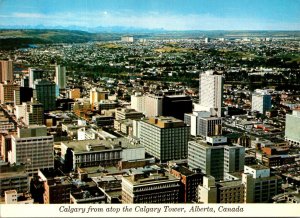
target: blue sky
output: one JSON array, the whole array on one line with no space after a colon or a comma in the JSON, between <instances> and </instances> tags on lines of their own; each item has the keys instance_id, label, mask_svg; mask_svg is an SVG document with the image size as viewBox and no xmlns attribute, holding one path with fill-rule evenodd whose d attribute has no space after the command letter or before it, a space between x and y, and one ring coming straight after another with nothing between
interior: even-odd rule
<instances>
[{"instance_id":1,"label":"blue sky","mask_svg":"<svg viewBox=\"0 0 300 218\"><path fill-rule=\"evenodd\" d=\"M120 26L150 28L163 28L169 30L300 30L300 0L0 0L0 25L27 25L66 26L75 25L87 27L106 26Z\"/></svg>"}]
</instances>

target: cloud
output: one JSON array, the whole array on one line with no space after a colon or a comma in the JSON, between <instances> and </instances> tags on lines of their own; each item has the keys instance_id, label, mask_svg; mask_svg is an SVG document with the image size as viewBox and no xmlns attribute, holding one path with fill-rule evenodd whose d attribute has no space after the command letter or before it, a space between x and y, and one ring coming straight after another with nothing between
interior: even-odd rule
<instances>
[{"instance_id":1,"label":"cloud","mask_svg":"<svg viewBox=\"0 0 300 218\"><path fill-rule=\"evenodd\" d=\"M37 13L13 13L11 17L20 18L47 18L47 16L43 14Z\"/></svg>"},{"instance_id":2,"label":"cloud","mask_svg":"<svg viewBox=\"0 0 300 218\"><path fill-rule=\"evenodd\" d=\"M250 18L220 17L209 14L185 14L187 15L180 14L164 13L153 11L138 14L133 11L128 10L110 11L89 11L73 12L49 14L35 13L13 13L9 15L1 15L11 21L14 20L14 24L27 25L37 25L41 24L46 25L62 25L60 26L75 25L88 27L105 26L122 26L131 27L154 28L163 28L169 30L270 30L274 29L281 30L300 30L300 22L297 23L281 22L269 20L261 20L249 17ZM1 24L5 22L3 18Z\"/></svg>"}]
</instances>

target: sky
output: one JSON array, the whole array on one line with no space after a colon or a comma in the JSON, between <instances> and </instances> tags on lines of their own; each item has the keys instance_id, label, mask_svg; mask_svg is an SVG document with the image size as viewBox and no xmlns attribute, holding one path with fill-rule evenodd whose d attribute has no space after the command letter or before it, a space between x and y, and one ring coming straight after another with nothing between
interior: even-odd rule
<instances>
[{"instance_id":1,"label":"sky","mask_svg":"<svg viewBox=\"0 0 300 218\"><path fill-rule=\"evenodd\" d=\"M129 27L154 29L161 28L168 30L300 30L300 0L0 0L0 26L19 25L29 25L34 26L38 25L53 26L70 26L95 27L99 26L106 27L118 26Z\"/></svg>"}]
</instances>

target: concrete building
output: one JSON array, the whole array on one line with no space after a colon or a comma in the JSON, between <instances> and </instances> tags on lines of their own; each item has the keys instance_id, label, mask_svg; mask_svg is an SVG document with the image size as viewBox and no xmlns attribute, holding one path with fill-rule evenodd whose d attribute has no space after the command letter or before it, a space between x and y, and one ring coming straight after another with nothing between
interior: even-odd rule
<instances>
[{"instance_id":1,"label":"concrete building","mask_svg":"<svg viewBox=\"0 0 300 218\"><path fill-rule=\"evenodd\" d=\"M31 101L24 104L25 105L24 122L27 125L35 125L33 124L39 125L43 125L44 123L44 112L43 105L35 99L32 98Z\"/></svg>"},{"instance_id":2,"label":"concrete building","mask_svg":"<svg viewBox=\"0 0 300 218\"><path fill-rule=\"evenodd\" d=\"M90 103L93 110L94 108L98 107L98 102L99 104L100 100L106 100L108 99L109 91L107 91L97 88L92 88L90 91Z\"/></svg>"},{"instance_id":3,"label":"concrete building","mask_svg":"<svg viewBox=\"0 0 300 218\"><path fill-rule=\"evenodd\" d=\"M146 95L145 98L145 114L147 117L162 116L163 114L163 96L157 95Z\"/></svg>"},{"instance_id":4,"label":"concrete building","mask_svg":"<svg viewBox=\"0 0 300 218\"><path fill-rule=\"evenodd\" d=\"M18 132L17 136L12 135L12 149L8 155L10 164L26 164L26 171L36 173L39 169L52 168L54 167L53 144L53 136L47 136L47 130L46 126L42 126L32 125L34 126L29 126L25 128L18 128Z\"/></svg>"},{"instance_id":5,"label":"concrete building","mask_svg":"<svg viewBox=\"0 0 300 218\"><path fill-rule=\"evenodd\" d=\"M210 143L215 139L211 138L207 141L198 140L196 141L188 141L188 164L191 169L200 169L202 173L210 176L214 176L216 180L222 180L224 177L224 173L229 172L235 172L242 171L244 166L245 148L238 145L234 145L230 146L223 143L218 142L222 142L222 138L218 138L217 142Z\"/></svg>"},{"instance_id":6,"label":"concrete building","mask_svg":"<svg viewBox=\"0 0 300 218\"><path fill-rule=\"evenodd\" d=\"M203 137L211 136L215 136L222 135L222 118L220 117L198 117L198 131L197 135L199 135Z\"/></svg>"},{"instance_id":7,"label":"concrete building","mask_svg":"<svg viewBox=\"0 0 300 218\"><path fill-rule=\"evenodd\" d=\"M34 202L34 200L29 196L24 195L23 193L19 194L18 193L15 189L13 190L9 190L5 191L5 204L33 204Z\"/></svg>"},{"instance_id":8,"label":"concrete building","mask_svg":"<svg viewBox=\"0 0 300 218\"><path fill-rule=\"evenodd\" d=\"M170 160L183 159L187 158L187 145L189 137L190 131L190 126L185 125L183 121L170 117L164 117L152 117L148 119L145 119L140 122L140 139L141 145L145 147L147 153L153 156L163 162Z\"/></svg>"},{"instance_id":9,"label":"concrete building","mask_svg":"<svg viewBox=\"0 0 300 218\"><path fill-rule=\"evenodd\" d=\"M145 113L145 101L146 97L139 92L137 92L133 95L131 95L131 109L133 109L139 112Z\"/></svg>"},{"instance_id":10,"label":"concrete building","mask_svg":"<svg viewBox=\"0 0 300 218\"><path fill-rule=\"evenodd\" d=\"M199 118L204 117L210 117L210 115L211 113L207 111L193 111L193 113L185 113L184 116L184 123L191 127L191 135L194 136L199 136Z\"/></svg>"},{"instance_id":11,"label":"concrete building","mask_svg":"<svg viewBox=\"0 0 300 218\"><path fill-rule=\"evenodd\" d=\"M5 193L5 191L13 189L17 190L17 192L22 193L26 193L29 189L29 179L28 175L25 171L25 166L0 166L0 172L1 170L0 177L0 194L2 197Z\"/></svg>"},{"instance_id":12,"label":"concrete building","mask_svg":"<svg viewBox=\"0 0 300 218\"><path fill-rule=\"evenodd\" d=\"M282 178L278 176L272 176L270 173L270 168L260 165L253 165L251 166L245 166L244 168L244 172L242 175L242 182L245 186L246 188L244 201L247 203L269 203L275 195L279 194L281 189L282 182Z\"/></svg>"},{"instance_id":13,"label":"concrete building","mask_svg":"<svg viewBox=\"0 0 300 218\"><path fill-rule=\"evenodd\" d=\"M55 104L56 98L56 94L55 83L47 80L36 79L38 80L35 80L33 87L34 88L33 97L37 99L41 104L42 102L45 111L54 110L56 107L56 102Z\"/></svg>"},{"instance_id":14,"label":"concrete building","mask_svg":"<svg viewBox=\"0 0 300 218\"><path fill-rule=\"evenodd\" d=\"M45 73L44 71L39 69L30 68L28 69L29 71L29 87L32 88L34 87L34 84L35 80L40 79L44 79L45 77Z\"/></svg>"},{"instance_id":15,"label":"concrete building","mask_svg":"<svg viewBox=\"0 0 300 218\"><path fill-rule=\"evenodd\" d=\"M13 61L9 60L1 60L0 63L0 83L4 83L6 81L13 81Z\"/></svg>"},{"instance_id":16,"label":"concrete building","mask_svg":"<svg viewBox=\"0 0 300 218\"><path fill-rule=\"evenodd\" d=\"M292 114L286 114L286 122L285 135L285 139L291 144L299 147L300 145L300 127L299 122L300 124L300 110L293 110Z\"/></svg>"},{"instance_id":17,"label":"concrete building","mask_svg":"<svg viewBox=\"0 0 300 218\"><path fill-rule=\"evenodd\" d=\"M116 110L115 108L115 118L116 120L133 119L140 119L144 117L143 113L135 111L134 109L121 108L117 108Z\"/></svg>"},{"instance_id":18,"label":"concrete building","mask_svg":"<svg viewBox=\"0 0 300 218\"><path fill-rule=\"evenodd\" d=\"M61 65L57 65L55 68L55 82L59 89L65 89L66 87L66 68L64 67L59 66Z\"/></svg>"},{"instance_id":19,"label":"concrete building","mask_svg":"<svg viewBox=\"0 0 300 218\"><path fill-rule=\"evenodd\" d=\"M198 202L207 204L208 203L216 203L217 201L217 189L215 183L215 178L212 176L204 176L203 179L203 185L199 185L198 188Z\"/></svg>"},{"instance_id":20,"label":"concrete building","mask_svg":"<svg viewBox=\"0 0 300 218\"><path fill-rule=\"evenodd\" d=\"M14 91L20 89L20 86L17 84L12 83L14 82L5 81L4 83L0 83L0 101L2 104L7 103L14 103ZM18 101L17 103L19 103Z\"/></svg>"},{"instance_id":21,"label":"concrete building","mask_svg":"<svg viewBox=\"0 0 300 218\"><path fill-rule=\"evenodd\" d=\"M72 165L72 168L75 169L78 167L99 166L116 166L120 160L136 160L145 158L145 150L143 147L130 144L126 139L122 138L111 140L98 140L100 139L87 140L75 141L61 142L61 156L65 163Z\"/></svg>"},{"instance_id":22,"label":"concrete building","mask_svg":"<svg viewBox=\"0 0 300 218\"><path fill-rule=\"evenodd\" d=\"M122 179L122 203L126 204L135 203L179 203L180 185L179 180L173 176L167 173L162 174L152 174L148 177L143 174L139 174L128 176L124 176Z\"/></svg>"},{"instance_id":23,"label":"concrete building","mask_svg":"<svg viewBox=\"0 0 300 218\"><path fill-rule=\"evenodd\" d=\"M204 73L200 74L199 83L199 102L201 109L201 110L210 111L212 115L216 115L221 118L222 113L223 91L223 87L224 79L222 75L217 74L212 71L207 71Z\"/></svg>"},{"instance_id":24,"label":"concrete building","mask_svg":"<svg viewBox=\"0 0 300 218\"><path fill-rule=\"evenodd\" d=\"M100 102L99 102L97 107L95 108L101 112L105 110L109 110L114 109L118 106L118 103L116 101L106 100L100 100Z\"/></svg>"},{"instance_id":25,"label":"concrete building","mask_svg":"<svg viewBox=\"0 0 300 218\"><path fill-rule=\"evenodd\" d=\"M210 176L206 177L206 175L203 179L203 185L199 185L198 192L198 202L201 203L244 203L245 188L244 184L242 184L241 180L229 181L225 181L215 182L215 181L214 177Z\"/></svg>"},{"instance_id":26,"label":"concrete building","mask_svg":"<svg viewBox=\"0 0 300 218\"><path fill-rule=\"evenodd\" d=\"M269 91L263 90L255 90L255 91L252 95L252 104L251 111L257 111L262 114L265 114L266 111L271 109L271 95L267 92Z\"/></svg>"}]
</instances>

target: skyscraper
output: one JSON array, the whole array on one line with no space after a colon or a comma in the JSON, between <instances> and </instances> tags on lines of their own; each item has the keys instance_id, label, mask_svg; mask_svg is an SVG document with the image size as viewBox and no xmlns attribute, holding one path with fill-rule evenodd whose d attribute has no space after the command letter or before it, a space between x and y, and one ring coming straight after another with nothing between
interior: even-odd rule
<instances>
[{"instance_id":1,"label":"skyscraper","mask_svg":"<svg viewBox=\"0 0 300 218\"><path fill-rule=\"evenodd\" d=\"M55 68L56 73L55 78L55 82L59 89L65 89L66 87L66 68L64 67L59 66L61 65L57 65Z\"/></svg>"},{"instance_id":2,"label":"skyscraper","mask_svg":"<svg viewBox=\"0 0 300 218\"><path fill-rule=\"evenodd\" d=\"M219 75L210 70L211 71L207 71L204 73L200 74L199 83L199 103L202 111L203 110L210 111L212 115L216 115L221 118L222 112L223 90L223 84L224 80L222 75Z\"/></svg>"},{"instance_id":3,"label":"skyscraper","mask_svg":"<svg viewBox=\"0 0 300 218\"><path fill-rule=\"evenodd\" d=\"M43 80L40 79L36 80L35 79L34 86L33 97L37 99L39 102L43 104L44 110L48 111L49 110L54 110L56 107L55 103L56 99L55 90L55 83L47 80Z\"/></svg>"},{"instance_id":4,"label":"skyscraper","mask_svg":"<svg viewBox=\"0 0 300 218\"><path fill-rule=\"evenodd\" d=\"M9 81L13 81L13 61L9 60L3 60L1 61L0 62L0 82Z\"/></svg>"},{"instance_id":5,"label":"skyscraper","mask_svg":"<svg viewBox=\"0 0 300 218\"><path fill-rule=\"evenodd\" d=\"M257 89L252 95L252 111L257 111L261 113L261 114L265 114L266 111L271 109L271 95L265 90L261 90Z\"/></svg>"},{"instance_id":6,"label":"skyscraper","mask_svg":"<svg viewBox=\"0 0 300 218\"><path fill-rule=\"evenodd\" d=\"M43 79L44 77L44 71L39 69L29 68L29 87L33 88L34 84L34 81L38 79Z\"/></svg>"}]
</instances>

